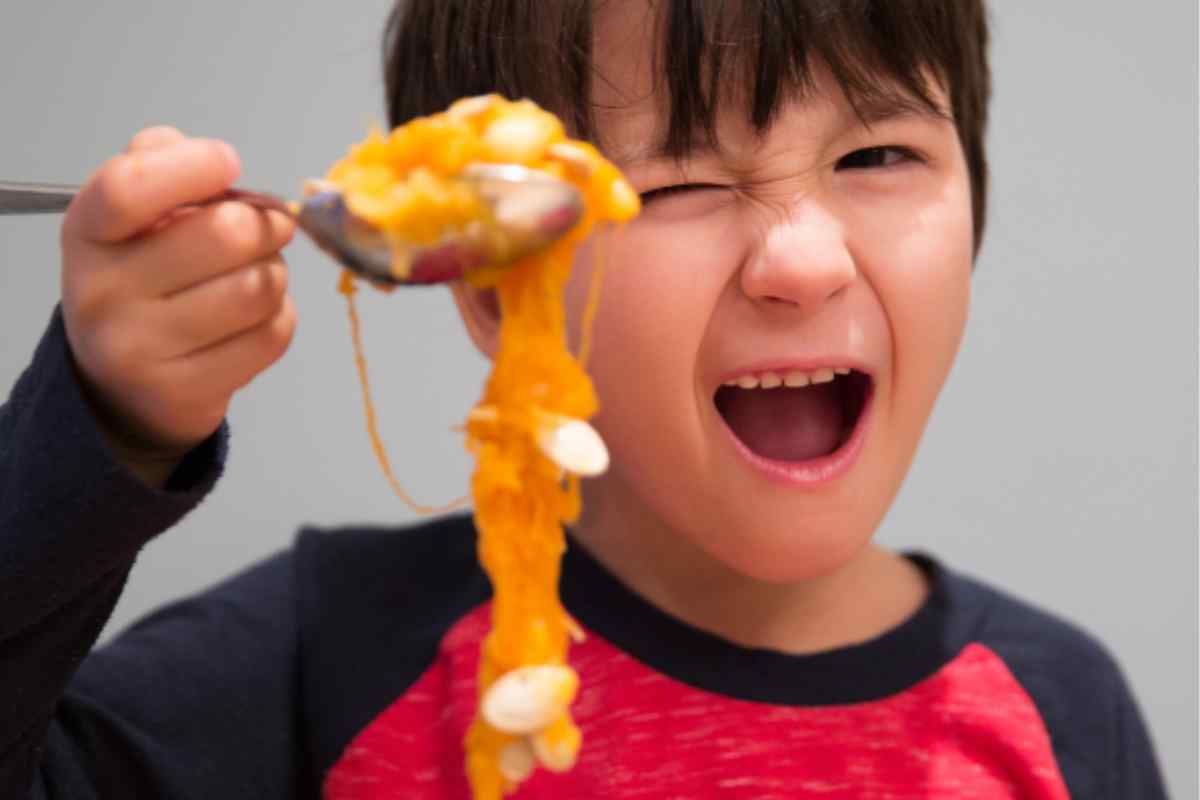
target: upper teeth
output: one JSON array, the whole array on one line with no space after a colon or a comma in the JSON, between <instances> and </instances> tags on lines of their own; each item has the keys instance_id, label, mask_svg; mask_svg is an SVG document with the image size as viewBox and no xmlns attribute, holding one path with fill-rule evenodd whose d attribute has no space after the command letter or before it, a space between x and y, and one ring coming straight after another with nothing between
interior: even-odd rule
<instances>
[{"instance_id":1,"label":"upper teeth","mask_svg":"<svg viewBox=\"0 0 1200 800\"><path fill-rule=\"evenodd\" d=\"M749 374L725 381L724 386L736 386L744 389L763 388L768 389L782 386L793 387L801 387L811 384L819 384L833 381L835 375L845 375L851 372L850 368L839 367L835 368L821 368L810 371L793 370L782 373L769 371L756 374Z\"/></svg>"}]
</instances>

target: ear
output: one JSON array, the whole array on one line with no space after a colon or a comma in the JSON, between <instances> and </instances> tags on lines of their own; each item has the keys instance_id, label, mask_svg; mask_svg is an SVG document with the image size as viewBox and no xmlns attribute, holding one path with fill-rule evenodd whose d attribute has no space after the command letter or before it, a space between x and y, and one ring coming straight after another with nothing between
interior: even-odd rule
<instances>
[{"instance_id":1,"label":"ear","mask_svg":"<svg viewBox=\"0 0 1200 800\"><path fill-rule=\"evenodd\" d=\"M476 287L463 280L457 280L450 284L454 300L469 336L479 351L489 359L493 359L497 350L500 322L500 312L498 300L494 289Z\"/></svg>"}]
</instances>

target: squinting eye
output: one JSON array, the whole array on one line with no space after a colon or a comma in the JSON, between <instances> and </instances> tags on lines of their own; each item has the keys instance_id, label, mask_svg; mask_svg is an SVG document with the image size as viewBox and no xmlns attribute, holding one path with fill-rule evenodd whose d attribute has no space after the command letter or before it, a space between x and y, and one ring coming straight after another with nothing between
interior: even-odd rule
<instances>
[{"instance_id":1,"label":"squinting eye","mask_svg":"<svg viewBox=\"0 0 1200 800\"><path fill-rule=\"evenodd\" d=\"M664 186L645 191L639 194L643 206L655 200L659 200L691 192L713 189L725 188L717 184L689 183Z\"/></svg>"},{"instance_id":2,"label":"squinting eye","mask_svg":"<svg viewBox=\"0 0 1200 800\"><path fill-rule=\"evenodd\" d=\"M840 158L836 165L836 169L857 169L889 167L901 162L921 160L914 152L904 147L892 146L877 146L854 151Z\"/></svg>"}]
</instances>

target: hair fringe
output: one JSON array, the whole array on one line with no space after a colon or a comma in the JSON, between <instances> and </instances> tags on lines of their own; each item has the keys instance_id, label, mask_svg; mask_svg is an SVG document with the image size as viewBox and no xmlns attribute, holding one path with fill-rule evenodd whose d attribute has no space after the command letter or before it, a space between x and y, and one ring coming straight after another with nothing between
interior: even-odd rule
<instances>
[{"instance_id":1,"label":"hair fringe","mask_svg":"<svg viewBox=\"0 0 1200 800\"><path fill-rule=\"evenodd\" d=\"M652 63L669 107L661 149L682 158L699 138L715 146L718 110L729 101L742 103L755 130L769 129L785 99L808 96L815 88L814 66L827 67L857 113L880 100L938 110L926 83L930 76L943 84L967 163L971 183L976 253L984 231L988 177L985 140L992 86L988 61L989 31L983 0L767 0L735 3L724 0L651 0L657 44ZM592 19L594 0L397 0L384 30L383 61L388 118L393 126L443 109L459 97L496 92L511 98L528 97L561 117L575 136L596 137L591 92L596 75L592 62Z\"/></svg>"}]
</instances>

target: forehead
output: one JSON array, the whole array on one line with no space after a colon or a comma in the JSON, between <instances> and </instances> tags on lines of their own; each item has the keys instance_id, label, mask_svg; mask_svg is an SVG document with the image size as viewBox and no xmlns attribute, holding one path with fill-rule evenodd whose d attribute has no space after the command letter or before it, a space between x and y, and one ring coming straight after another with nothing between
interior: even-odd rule
<instances>
[{"instance_id":1,"label":"forehead","mask_svg":"<svg viewBox=\"0 0 1200 800\"><path fill-rule=\"evenodd\" d=\"M613 0L597 4L594 8L592 22L593 38L593 65L596 71L593 89L598 102L603 98L612 99L612 95L624 95L650 89L654 82L652 58L656 39L659 14L646 0ZM624 100L632 99L625 95Z\"/></svg>"},{"instance_id":2,"label":"forehead","mask_svg":"<svg viewBox=\"0 0 1200 800\"><path fill-rule=\"evenodd\" d=\"M620 160L628 160L637 141L649 142L661 136L661 128L667 107L666 99L656 88L657 79L654 62L656 17L648 3L631 0L615 0L609 3L598 4L593 16L593 69L591 85L591 99L598 143Z\"/></svg>"},{"instance_id":3,"label":"forehead","mask_svg":"<svg viewBox=\"0 0 1200 800\"><path fill-rule=\"evenodd\" d=\"M666 140L672 116L680 117L680 92L670 93L668 84L690 67L689 82L706 82L711 63L688 66L680 62L689 54L670 51L663 37L664 13L670 4L659 0L609 0L596 4L593 17L591 104L595 125L594 136L610 156L622 161L678 156ZM809 59L803 79L781 87L780 106L796 109L814 125L868 125L899 116L914 116L944 123L952 122L947 93L931 71L924 71L923 98L902 86L899 80L871 73L869 66L863 69L868 89L850 99L828 66L814 57ZM750 106L759 78L744 59L753 58L754 40L744 38L723 46L721 79L711 89L716 142L707 140L702 129L695 129L686 136L685 155L733 141L760 138L766 131L754 125ZM684 110L694 124L700 117L694 99L685 99L693 107ZM722 47L713 43L705 56L711 59Z\"/></svg>"}]
</instances>

